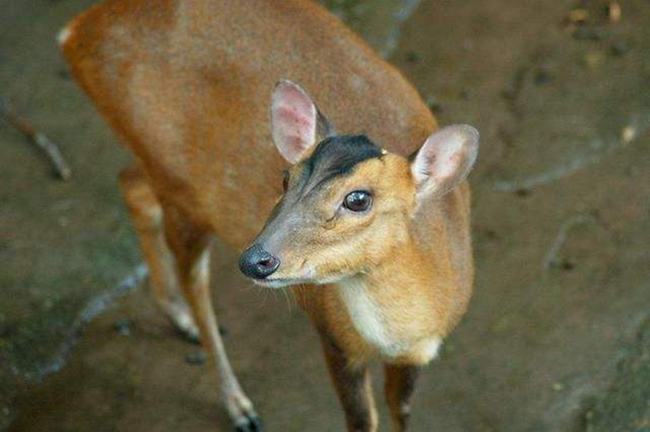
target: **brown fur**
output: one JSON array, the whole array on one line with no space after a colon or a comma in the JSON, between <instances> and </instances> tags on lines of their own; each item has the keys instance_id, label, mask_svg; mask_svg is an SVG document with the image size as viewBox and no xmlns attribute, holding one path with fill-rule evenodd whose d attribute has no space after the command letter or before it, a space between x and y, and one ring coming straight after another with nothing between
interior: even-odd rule
<instances>
[{"instance_id":1,"label":"brown fur","mask_svg":"<svg viewBox=\"0 0 650 432\"><path fill-rule=\"evenodd\" d=\"M254 411L230 370L207 294L207 275L202 274L209 236L214 234L240 251L254 239L282 192L282 171L287 165L274 148L269 131L268 100L275 83L282 78L300 82L340 133L363 133L390 152L387 156L362 162L351 175L335 180L323 190L318 206L335 201L354 184L373 186L379 211L360 223L343 220L314 232L298 232L294 248L283 250L283 272L296 270L305 256L319 276L339 274L347 269L364 270L362 278L392 335L413 348L385 361L401 365L419 365L429 361L417 345L427 337L445 337L463 315L470 297L473 272L469 233L469 188L465 182L449 193L414 210L415 189L405 156L412 153L438 125L411 85L336 18L316 4L307 1L169 0L108 0L75 18L68 26L69 36L61 46L75 77L138 161L138 167L124 174L122 183L161 304L166 301L164 284L179 286L191 307L204 344L209 348L225 383L228 410L235 422L254 422ZM336 382L344 367L361 367L380 354L355 331L337 290L330 286L304 286L294 289L302 305L339 354L330 366ZM369 417L359 421L375 431L376 421ZM170 252L177 266L168 264ZM291 167L292 177L302 168ZM370 416L371 408L359 410Z\"/></svg>"}]
</instances>

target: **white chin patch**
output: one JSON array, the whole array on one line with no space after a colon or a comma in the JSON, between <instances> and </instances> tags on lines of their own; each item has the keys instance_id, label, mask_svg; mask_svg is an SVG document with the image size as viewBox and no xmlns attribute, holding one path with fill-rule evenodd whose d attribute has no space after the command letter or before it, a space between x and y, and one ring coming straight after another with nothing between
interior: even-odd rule
<instances>
[{"instance_id":1,"label":"white chin patch","mask_svg":"<svg viewBox=\"0 0 650 432\"><path fill-rule=\"evenodd\" d=\"M297 284L294 281L285 279L273 280L255 280L254 278L253 282L258 285L267 288L281 288Z\"/></svg>"}]
</instances>

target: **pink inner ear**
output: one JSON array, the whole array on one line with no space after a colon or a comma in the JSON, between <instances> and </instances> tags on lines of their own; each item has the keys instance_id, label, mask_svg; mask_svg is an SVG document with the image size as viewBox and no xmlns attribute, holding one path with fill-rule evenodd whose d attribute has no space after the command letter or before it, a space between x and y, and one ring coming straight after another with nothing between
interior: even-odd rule
<instances>
[{"instance_id":1,"label":"pink inner ear","mask_svg":"<svg viewBox=\"0 0 650 432\"><path fill-rule=\"evenodd\" d=\"M473 165L477 155L479 135L473 127L466 125L453 125L442 129L429 137L422 146L412 166L412 173L419 189L439 193L443 193L452 188L466 177Z\"/></svg>"},{"instance_id":2,"label":"pink inner ear","mask_svg":"<svg viewBox=\"0 0 650 432\"><path fill-rule=\"evenodd\" d=\"M296 85L287 81L279 83L273 95L272 106L272 131L273 139L280 153L291 163L296 163L310 146L314 144L316 132L317 110L310 98Z\"/></svg>"}]
</instances>

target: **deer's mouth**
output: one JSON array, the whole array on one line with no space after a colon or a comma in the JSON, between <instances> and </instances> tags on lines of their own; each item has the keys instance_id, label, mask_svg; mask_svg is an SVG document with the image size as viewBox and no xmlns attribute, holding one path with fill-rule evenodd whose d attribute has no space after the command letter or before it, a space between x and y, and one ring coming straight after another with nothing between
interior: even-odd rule
<instances>
[{"instance_id":1,"label":"deer's mouth","mask_svg":"<svg viewBox=\"0 0 650 432\"><path fill-rule=\"evenodd\" d=\"M299 285L317 285L334 284L354 275L351 273L346 273L342 274L325 275L320 277L298 277L294 278L286 277L277 277L275 278L271 277L259 280L253 280L255 284L268 288L282 288Z\"/></svg>"},{"instance_id":2,"label":"deer's mouth","mask_svg":"<svg viewBox=\"0 0 650 432\"><path fill-rule=\"evenodd\" d=\"M267 279L255 280L252 281L256 284L268 288L282 288L300 284L303 283L307 283L307 282L299 279L283 278L265 278Z\"/></svg>"}]
</instances>

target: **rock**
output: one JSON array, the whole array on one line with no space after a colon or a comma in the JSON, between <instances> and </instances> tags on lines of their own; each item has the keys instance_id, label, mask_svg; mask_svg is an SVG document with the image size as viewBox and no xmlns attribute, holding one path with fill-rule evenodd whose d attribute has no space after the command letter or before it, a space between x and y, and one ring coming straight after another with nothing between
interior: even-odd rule
<instances>
[{"instance_id":1,"label":"rock","mask_svg":"<svg viewBox=\"0 0 650 432\"><path fill-rule=\"evenodd\" d=\"M132 321L128 318L124 318L117 321L113 324L113 328L119 335L124 336L130 336L131 332Z\"/></svg>"},{"instance_id":2,"label":"rock","mask_svg":"<svg viewBox=\"0 0 650 432\"><path fill-rule=\"evenodd\" d=\"M549 71L545 68L541 68L537 70L536 69L533 80L536 85L542 85L547 84L553 81L553 77Z\"/></svg>"},{"instance_id":3,"label":"rock","mask_svg":"<svg viewBox=\"0 0 650 432\"><path fill-rule=\"evenodd\" d=\"M520 188L515 191L515 194L520 197L525 197L529 196L532 192L530 189L526 188Z\"/></svg>"},{"instance_id":4,"label":"rock","mask_svg":"<svg viewBox=\"0 0 650 432\"><path fill-rule=\"evenodd\" d=\"M188 364L193 365L201 365L205 363L207 359L207 356L205 352L200 350L201 351L196 351L189 353L185 356L185 360Z\"/></svg>"},{"instance_id":5,"label":"rock","mask_svg":"<svg viewBox=\"0 0 650 432\"><path fill-rule=\"evenodd\" d=\"M426 103L428 107L434 114L438 113L442 111L442 105L438 99L435 96L431 95L426 98Z\"/></svg>"},{"instance_id":6,"label":"rock","mask_svg":"<svg viewBox=\"0 0 650 432\"><path fill-rule=\"evenodd\" d=\"M626 42L622 41L618 41L618 42L613 43L610 48L610 54L615 57L621 57L628 53L630 49L630 47Z\"/></svg>"},{"instance_id":7,"label":"rock","mask_svg":"<svg viewBox=\"0 0 650 432\"><path fill-rule=\"evenodd\" d=\"M412 64L417 63L420 61L420 57L419 54L413 51L408 51L410 52L406 53L406 57L405 57L407 62Z\"/></svg>"}]
</instances>

